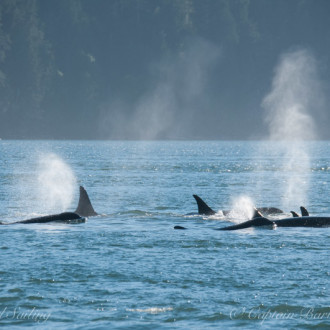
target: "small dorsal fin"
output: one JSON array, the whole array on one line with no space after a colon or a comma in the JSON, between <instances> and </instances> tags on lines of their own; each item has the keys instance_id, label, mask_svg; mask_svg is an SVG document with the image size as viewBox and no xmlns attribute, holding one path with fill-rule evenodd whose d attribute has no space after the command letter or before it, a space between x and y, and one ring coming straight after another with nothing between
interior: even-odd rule
<instances>
[{"instance_id":1,"label":"small dorsal fin","mask_svg":"<svg viewBox=\"0 0 330 330\"><path fill-rule=\"evenodd\" d=\"M209 207L198 195L193 195L197 203L198 207L198 214L203 215L213 215L217 213Z\"/></svg>"},{"instance_id":2,"label":"small dorsal fin","mask_svg":"<svg viewBox=\"0 0 330 330\"><path fill-rule=\"evenodd\" d=\"M253 214L251 219L260 218L260 217L264 218L264 217L260 211L256 208L254 206L253 213Z\"/></svg>"},{"instance_id":3,"label":"small dorsal fin","mask_svg":"<svg viewBox=\"0 0 330 330\"><path fill-rule=\"evenodd\" d=\"M95 211L91 203L88 195L84 187L80 186L80 194L78 206L76 210L75 209L75 213L77 213L81 216L87 217L91 216L95 216L98 215Z\"/></svg>"},{"instance_id":4,"label":"small dorsal fin","mask_svg":"<svg viewBox=\"0 0 330 330\"><path fill-rule=\"evenodd\" d=\"M300 208L302 216L309 216L309 213L305 207L301 206Z\"/></svg>"},{"instance_id":5,"label":"small dorsal fin","mask_svg":"<svg viewBox=\"0 0 330 330\"><path fill-rule=\"evenodd\" d=\"M290 211L290 213L291 213L293 217L299 217L299 215L294 211Z\"/></svg>"}]
</instances>

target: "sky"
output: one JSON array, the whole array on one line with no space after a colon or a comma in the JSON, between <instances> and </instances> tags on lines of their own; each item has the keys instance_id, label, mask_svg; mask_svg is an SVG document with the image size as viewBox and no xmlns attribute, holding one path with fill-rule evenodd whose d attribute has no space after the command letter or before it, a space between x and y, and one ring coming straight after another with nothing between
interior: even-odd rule
<instances>
[{"instance_id":1,"label":"sky","mask_svg":"<svg viewBox=\"0 0 330 330\"><path fill-rule=\"evenodd\" d=\"M0 139L78 139L153 140L165 139L178 140L232 140L287 139L291 140L330 139L329 85L330 81L330 2L326 0L171 0L25 0L1 0L0 5Z\"/></svg>"}]
</instances>

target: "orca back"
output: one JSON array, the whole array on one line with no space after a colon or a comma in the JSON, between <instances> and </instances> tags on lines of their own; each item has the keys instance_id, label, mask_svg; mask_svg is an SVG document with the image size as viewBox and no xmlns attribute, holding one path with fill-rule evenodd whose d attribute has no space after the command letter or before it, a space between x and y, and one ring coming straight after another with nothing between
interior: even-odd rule
<instances>
[{"instance_id":1,"label":"orca back","mask_svg":"<svg viewBox=\"0 0 330 330\"><path fill-rule=\"evenodd\" d=\"M274 222L271 221L266 218L262 217L257 217L255 218L236 225L229 226L216 229L217 230L225 231L230 230L236 230L248 228L253 227L271 226L273 227L274 226Z\"/></svg>"},{"instance_id":2,"label":"orca back","mask_svg":"<svg viewBox=\"0 0 330 330\"><path fill-rule=\"evenodd\" d=\"M68 223L79 223L84 222L87 220L76 213L70 212L63 212L65 213L56 214L45 216L34 218L29 219L8 224L22 224L41 223L57 222Z\"/></svg>"}]
</instances>

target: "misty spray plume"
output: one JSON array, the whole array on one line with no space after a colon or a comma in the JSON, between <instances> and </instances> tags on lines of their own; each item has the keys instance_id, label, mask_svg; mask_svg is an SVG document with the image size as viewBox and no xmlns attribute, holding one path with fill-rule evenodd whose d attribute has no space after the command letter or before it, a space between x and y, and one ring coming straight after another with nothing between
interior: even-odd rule
<instances>
[{"instance_id":1,"label":"misty spray plume","mask_svg":"<svg viewBox=\"0 0 330 330\"><path fill-rule=\"evenodd\" d=\"M146 74L145 79L149 79L149 86L140 96L134 104L129 104L122 100L110 104L101 116L101 130L110 133L112 138L147 140L184 137L192 133L191 128L196 112L200 112L206 107L204 94L208 84L208 77L220 54L220 50L212 44L204 40L197 38L188 42L183 51L153 64L150 69L152 73L151 78Z\"/></svg>"},{"instance_id":2,"label":"misty spray plume","mask_svg":"<svg viewBox=\"0 0 330 330\"><path fill-rule=\"evenodd\" d=\"M66 211L72 202L76 186L76 179L74 174L70 167L58 156L52 153L47 154L42 154L39 158L37 173L38 175L38 183L37 196L45 210L50 210L56 212Z\"/></svg>"},{"instance_id":3,"label":"misty spray plume","mask_svg":"<svg viewBox=\"0 0 330 330\"><path fill-rule=\"evenodd\" d=\"M241 219L251 219L253 215L254 207L254 203L252 199L250 197L242 195L232 199L231 204L231 210L232 210L228 216L234 220L240 220L238 221L239 223Z\"/></svg>"},{"instance_id":4,"label":"misty spray plume","mask_svg":"<svg viewBox=\"0 0 330 330\"><path fill-rule=\"evenodd\" d=\"M316 139L316 124L313 117L319 109L321 97L321 89L318 77L316 61L312 54L306 50L297 50L283 55L276 69L272 84L272 88L270 92L264 99L262 104L266 111L266 121L269 126L269 138L273 141L283 141L282 147L284 152L283 163L283 170L287 177L285 185L285 190L283 198L282 205L288 207L296 207L307 202L307 193L309 185L310 160L307 141Z\"/></svg>"}]
</instances>

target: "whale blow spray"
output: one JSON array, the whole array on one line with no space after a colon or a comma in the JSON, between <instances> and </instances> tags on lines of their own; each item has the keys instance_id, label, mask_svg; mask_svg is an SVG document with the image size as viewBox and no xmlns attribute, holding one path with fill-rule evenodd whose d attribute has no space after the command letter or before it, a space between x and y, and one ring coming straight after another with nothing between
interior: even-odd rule
<instances>
[{"instance_id":1,"label":"whale blow spray","mask_svg":"<svg viewBox=\"0 0 330 330\"><path fill-rule=\"evenodd\" d=\"M55 210L57 212L66 210L71 205L73 198L76 185L76 179L74 174L70 167L58 156L52 153L48 153L40 155L38 165L38 192L39 198L44 208L48 210Z\"/></svg>"},{"instance_id":2,"label":"whale blow spray","mask_svg":"<svg viewBox=\"0 0 330 330\"><path fill-rule=\"evenodd\" d=\"M269 127L269 137L271 141L283 141L281 148L284 154L282 167L285 174L285 189L283 196L282 205L285 207L291 207L307 203L307 193L309 186L310 160L308 146L305 142L316 138L316 125L312 115L316 111L320 104L321 96L321 88L318 77L316 61L312 54L306 50L298 50L284 54L281 58L275 72L270 93L263 100L262 105L266 111L266 121Z\"/></svg>"}]
</instances>

